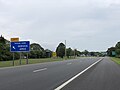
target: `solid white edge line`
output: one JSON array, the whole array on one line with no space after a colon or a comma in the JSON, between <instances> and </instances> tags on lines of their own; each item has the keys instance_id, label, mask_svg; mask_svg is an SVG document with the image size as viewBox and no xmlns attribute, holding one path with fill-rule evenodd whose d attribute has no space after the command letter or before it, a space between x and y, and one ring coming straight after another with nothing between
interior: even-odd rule
<instances>
[{"instance_id":1,"label":"solid white edge line","mask_svg":"<svg viewBox=\"0 0 120 90\"><path fill-rule=\"evenodd\" d=\"M34 73L42 71L47 70L47 68L44 68L42 69L35 70L33 71Z\"/></svg>"},{"instance_id":2,"label":"solid white edge line","mask_svg":"<svg viewBox=\"0 0 120 90\"><path fill-rule=\"evenodd\" d=\"M59 90L66 86L67 85L79 76L81 75L89 69L101 61L103 59L101 59L97 61L91 65L87 68L85 69L81 72L76 75L64 83L55 89L53 90Z\"/></svg>"}]
</instances>

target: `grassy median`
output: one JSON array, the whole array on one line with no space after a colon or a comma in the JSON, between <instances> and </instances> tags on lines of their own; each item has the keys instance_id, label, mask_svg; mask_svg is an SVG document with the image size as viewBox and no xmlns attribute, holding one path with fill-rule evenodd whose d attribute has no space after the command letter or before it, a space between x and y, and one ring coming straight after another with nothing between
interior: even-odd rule
<instances>
[{"instance_id":1,"label":"grassy median","mask_svg":"<svg viewBox=\"0 0 120 90\"><path fill-rule=\"evenodd\" d=\"M111 56L111 60L120 65L120 58L112 57Z\"/></svg>"},{"instance_id":2,"label":"grassy median","mask_svg":"<svg viewBox=\"0 0 120 90\"><path fill-rule=\"evenodd\" d=\"M29 64L33 64L40 63L49 62L60 61L73 59L75 58L69 58L63 59L65 58L61 59L63 58L44 58L42 59L28 59ZM3 67L9 67L13 66L13 61L12 60L10 61L0 61L0 68ZM20 60L14 60L14 66L19 66L20 64ZM26 59L21 59L21 65L26 65Z\"/></svg>"}]
</instances>

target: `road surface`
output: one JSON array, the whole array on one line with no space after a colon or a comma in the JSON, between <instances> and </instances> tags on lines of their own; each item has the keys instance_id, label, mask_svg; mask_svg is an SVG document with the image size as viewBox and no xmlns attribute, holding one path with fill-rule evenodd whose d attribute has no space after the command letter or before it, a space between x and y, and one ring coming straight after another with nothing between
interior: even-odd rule
<instances>
[{"instance_id":1,"label":"road surface","mask_svg":"<svg viewBox=\"0 0 120 90\"><path fill-rule=\"evenodd\" d=\"M74 77L76 75L84 70L90 66L94 63L100 60L100 58L80 58L82 59L74 60L63 61L57 62L53 62L38 64L23 66L11 68L6 68L0 69L0 90L54 90L56 89L67 81ZM120 67L109 59L110 58L104 58L104 59L96 64L79 76L72 81L70 82L61 89L63 90L120 90L119 83L120 85Z\"/></svg>"},{"instance_id":2,"label":"road surface","mask_svg":"<svg viewBox=\"0 0 120 90\"><path fill-rule=\"evenodd\" d=\"M62 90L120 90L120 66L119 66L112 61L108 58L103 59L99 64L98 64L85 73L81 76L77 78L72 82L63 88Z\"/></svg>"}]
</instances>

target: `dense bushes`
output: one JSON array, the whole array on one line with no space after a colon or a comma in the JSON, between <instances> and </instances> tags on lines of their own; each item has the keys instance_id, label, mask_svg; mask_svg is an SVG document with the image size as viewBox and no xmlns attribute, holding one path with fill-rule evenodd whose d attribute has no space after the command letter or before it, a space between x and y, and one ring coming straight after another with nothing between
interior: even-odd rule
<instances>
[{"instance_id":1,"label":"dense bushes","mask_svg":"<svg viewBox=\"0 0 120 90\"><path fill-rule=\"evenodd\" d=\"M120 57L120 42L119 42L114 46L116 47L112 47L108 48L107 52L109 56L116 57Z\"/></svg>"}]
</instances>

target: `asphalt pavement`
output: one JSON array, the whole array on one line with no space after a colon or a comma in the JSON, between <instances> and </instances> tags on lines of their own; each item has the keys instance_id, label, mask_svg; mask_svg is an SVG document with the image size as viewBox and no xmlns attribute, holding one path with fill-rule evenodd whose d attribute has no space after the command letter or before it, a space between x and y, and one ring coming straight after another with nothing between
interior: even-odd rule
<instances>
[{"instance_id":1,"label":"asphalt pavement","mask_svg":"<svg viewBox=\"0 0 120 90\"><path fill-rule=\"evenodd\" d=\"M120 90L119 86L120 80L120 67L109 59L110 58L105 58L101 61L99 63L100 58L79 58L81 59L73 60L68 60L64 61L52 62L37 64L30 65L17 67L10 68L6 68L0 69L0 90L54 90L58 87L63 84L70 79L90 66L94 63L96 62L99 62L97 64L93 66L89 69L79 76L77 77L62 88L62 90Z\"/></svg>"},{"instance_id":2,"label":"asphalt pavement","mask_svg":"<svg viewBox=\"0 0 120 90\"><path fill-rule=\"evenodd\" d=\"M120 66L115 63L108 58L104 58L100 63L96 65L92 68L79 77L77 78L73 81L64 87L62 90L120 90Z\"/></svg>"}]
</instances>

